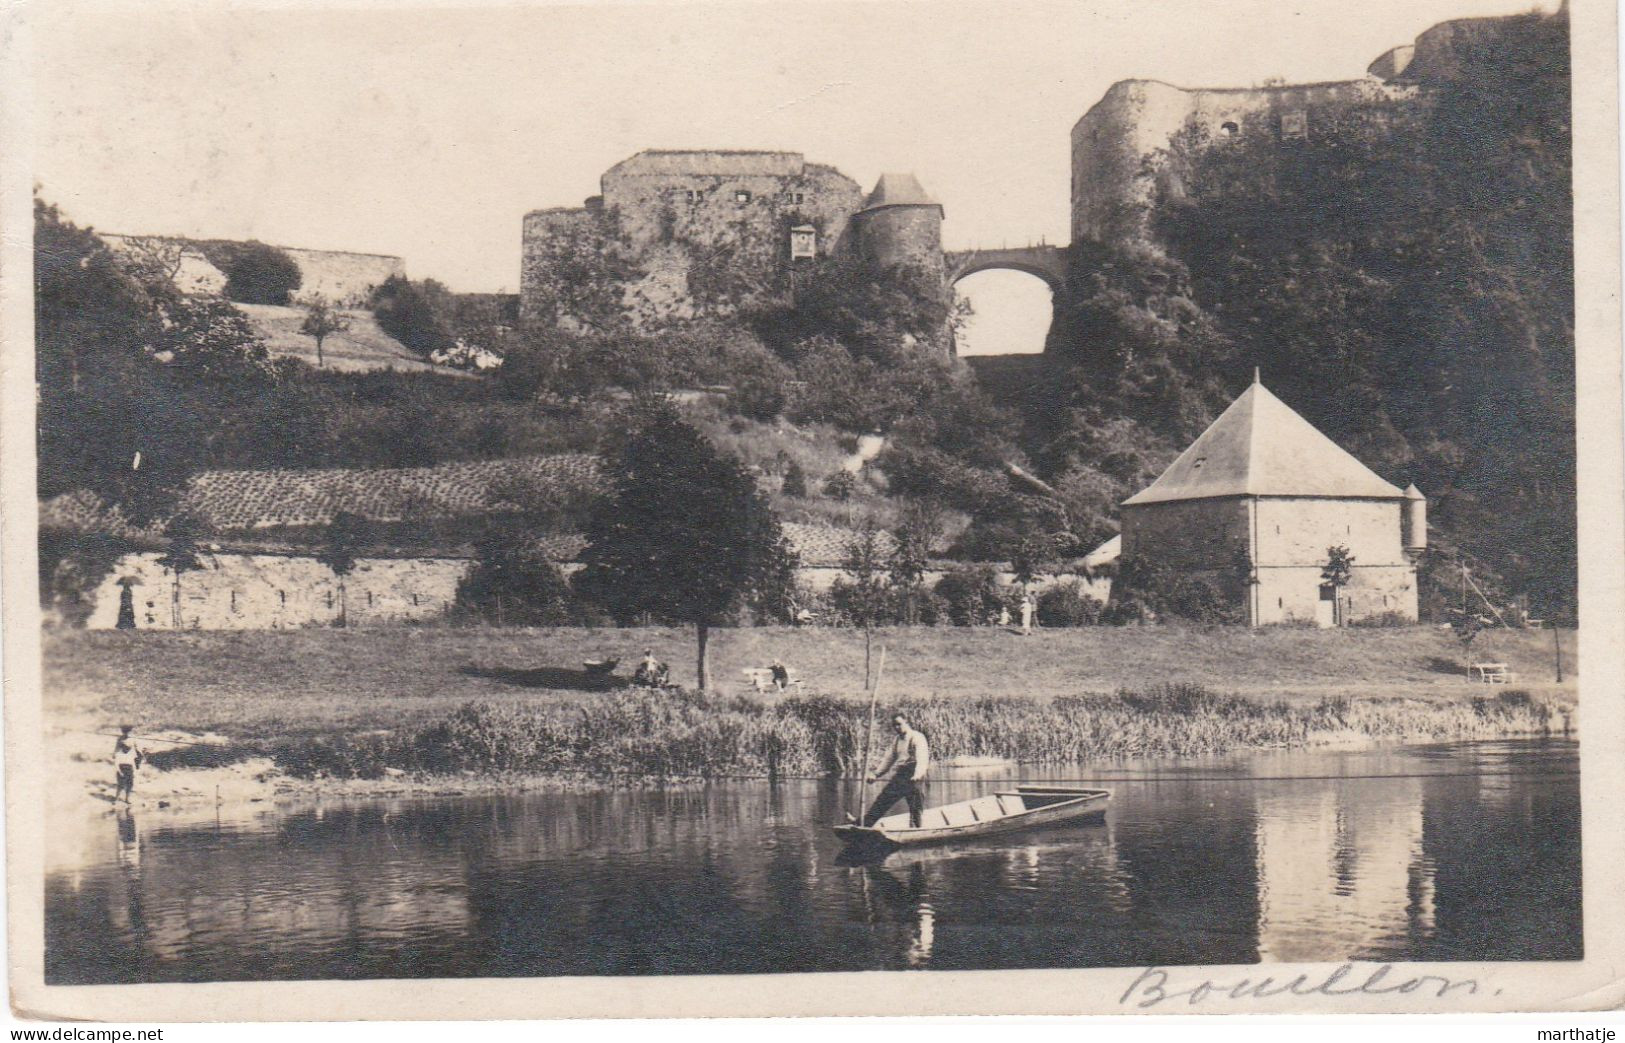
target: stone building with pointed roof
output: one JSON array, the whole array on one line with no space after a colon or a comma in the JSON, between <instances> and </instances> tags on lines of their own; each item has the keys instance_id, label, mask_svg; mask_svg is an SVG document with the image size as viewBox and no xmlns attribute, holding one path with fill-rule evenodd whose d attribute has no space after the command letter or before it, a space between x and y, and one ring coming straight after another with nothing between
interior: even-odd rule
<instances>
[{"instance_id":1,"label":"stone building with pointed roof","mask_svg":"<svg viewBox=\"0 0 1625 1043\"><path fill-rule=\"evenodd\" d=\"M1388 614L1417 619L1416 557L1426 545L1425 500L1414 485L1403 491L1374 473L1272 394L1256 379L1152 484L1122 504L1122 550L1124 561L1142 560L1177 574L1204 575L1246 603L1235 606L1251 626L1310 621L1330 627ZM1338 586L1322 578L1333 547L1346 547L1353 560L1348 583Z\"/></svg>"}]
</instances>

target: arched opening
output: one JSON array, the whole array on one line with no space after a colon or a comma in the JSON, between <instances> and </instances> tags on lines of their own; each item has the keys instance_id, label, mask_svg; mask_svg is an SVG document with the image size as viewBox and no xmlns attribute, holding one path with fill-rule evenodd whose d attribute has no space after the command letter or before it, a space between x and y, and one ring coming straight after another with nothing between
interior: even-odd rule
<instances>
[{"instance_id":1,"label":"arched opening","mask_svg":"<svg viewBox=\"0 0 1625 1043\"><path fill-rule=\"evenodd\" d=\"M973 312L955 340L959 356L1026 355L1042 353L1053 316L1053 293L1045 279L1026 272L1005 268L988 268L962 277L954 285L956 299L969 300Z\"/></svg>"}]
</instances>

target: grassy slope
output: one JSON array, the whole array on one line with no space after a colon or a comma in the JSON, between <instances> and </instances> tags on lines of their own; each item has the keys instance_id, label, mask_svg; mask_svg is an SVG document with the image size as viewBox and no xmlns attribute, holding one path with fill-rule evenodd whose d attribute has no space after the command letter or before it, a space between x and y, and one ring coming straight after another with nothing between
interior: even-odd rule
<instances>
[{"instance_id":1,"label":"grassy slope","mask_svg":"<svg viewBox=\"0 0 1625 1043\"><path fill-rule=\"evenodd\" d=\"M578 688L580 661L606 653L621 656L624 676L646 645L671 664L677 682L693 679L693 632L678 629L558 630L408 628L404 629L162 633L55 631L45 641L46 706L56 716L266 738L319 731L385 728L430 722L471 699L518 703L602 700L603 694ZM877 630L874 646L887 648L883 696L1059 695L1146 687L1164 681L1195 680L1222 692L1300 702L1332 695L1415 695L1460 702L1487 691L1461 679L1459 650L1449 633L1429 628L1336 631L1149 628L1042 630L1027 638L994 628ZM863 636L852 630L764 628L714 631L712 677L721 692L742 691L741 670L780 657L816 691L852 695L863 686ZM1518 686L1572 704L1575 634L1563 632L1566 686L1553 685L1551 632L1498 631L1481 636L1473 658L1506 661L1519 673Z\"/></svg>"},{"instance_id":2,"label":"grassy slope","mask_svg":"<svg viewBox=\"0 0 1625 1043\"><path fill-rule=\"evenodd\" d=\"M350 324L349 329L331 336L323 342L324 368L343 371L393 370L407 372L427 371L462 376L462 372L429 364L379 328L373 315L367 311L350 309L341 312ZM317 364L314 339L298 332L306 314L303 308L266 305L237 304L238 308L247 314L255 329L263 337L272 355L296 357L312 365Z\"/></svg>"}]
</instances>

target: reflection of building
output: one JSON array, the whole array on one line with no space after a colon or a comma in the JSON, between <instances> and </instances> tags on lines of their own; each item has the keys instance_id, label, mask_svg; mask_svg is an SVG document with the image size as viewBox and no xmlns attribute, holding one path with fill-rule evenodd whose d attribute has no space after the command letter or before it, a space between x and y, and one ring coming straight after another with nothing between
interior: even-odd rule
<instances>
[{"instance_id":1,"label":"reflection of building","mask_svg":"<svg viewBox=\"0 0 1625 1043\"><path fill-rule=\"evenodd\" d=\"M1422 780L1382 780L1380 784L1328 783L1315 790L1261 787L1257 791L1258 946L1262 960L1288 962L1334 961L1370 955L1392 937L1432 930L1433 884L1431 863L1423 857Z\"/></svg>"}]
</instances>

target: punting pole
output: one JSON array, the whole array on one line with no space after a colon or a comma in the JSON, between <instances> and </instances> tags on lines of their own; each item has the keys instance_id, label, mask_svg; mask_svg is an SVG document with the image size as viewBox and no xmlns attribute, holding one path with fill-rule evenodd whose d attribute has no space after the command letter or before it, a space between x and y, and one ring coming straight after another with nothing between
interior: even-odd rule
<instances>
[{"instance_id":1,"label":"punting pole","mask_svg":"<svg viewBox=\"0 0 1625 1043\"><path fill-rule=\"evenodd\" d=\"M880 651L879 661L873 680L862 762L860 766L860 797L855 818L861 823L864 814L867 795L868 778L871 762L871 747L879 685L883 672L886 652L884 644Z\"/></svg>"}]
</instances>

